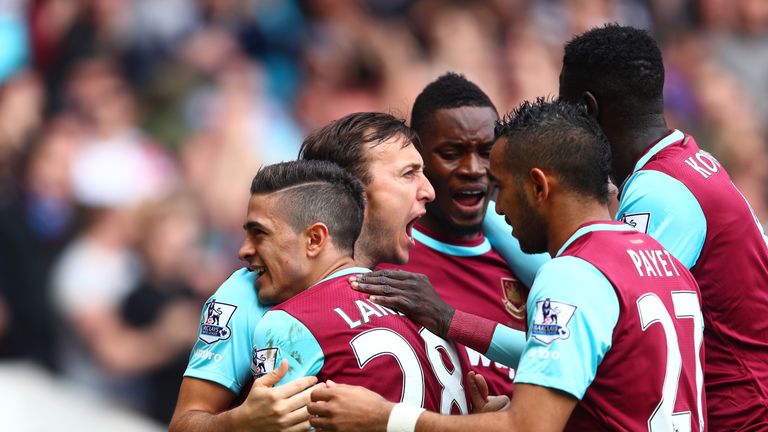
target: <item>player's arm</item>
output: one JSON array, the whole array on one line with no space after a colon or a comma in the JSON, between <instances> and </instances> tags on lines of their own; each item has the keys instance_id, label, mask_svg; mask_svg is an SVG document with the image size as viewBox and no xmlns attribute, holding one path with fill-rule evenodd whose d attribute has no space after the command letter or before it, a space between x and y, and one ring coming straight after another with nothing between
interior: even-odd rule
<instances>
[{"instance_id":1,"label":"player's arm","mask_svg":"<svg viewBox=\"0 0 768 432\"><path fill-rule=\"evenodd\" d=\"M510 267L512 271L524 285L530 288L533 284L535 277L541 266L548 262L551 258L548 253L536 254L528 254L521 251L519 241L511 235L512 227L506 223L504 216L497 214L495 210L495 201L489 202L483 224L483 231L493 248L503 257Z\"/></svg>"},{"instance_id":2,"label":"player's arm","mask_svg":"<svg viewBox=\"0 0 768 432\"><path fill-rule=\"evenodd\" d=\"M212 418L228 408L250 377L252 322L258 321L267 309L258 304L254 288L256 275L243 268L232 274L217 290L202 307L197 341L193 347L180 389L177 404L171 424L171 430L176 431L197 430L207 424ZM218 317L219 332L212 332L212 327L204 328L208 319L210 305L222 312Z\"/></svg>"},{"instance_id":3,"label":"player's arm","mask_svg":"<svg viewBox=\"0 0 768 432\"><path fill-rule=\"evenodd\" d=\"M309 415L305 407L309 401L311 387L317 380L312 376L291 382L278 388L272 387L284 377L288 369L286 361L281 366L256 380L243 404L230 410L226 410L234 397L230 390L208 381L191 378L184 378L176 410L169 426L169 432L205 432L213 430L240 431L258 431L269 432L274 431L293 432L306 431L309 426L308 421Z\"/></svg>"},{"instance_id":4,"label":"player's arm","mask_svg":"<svg viewBox=\"0 0 768 432\"><path fill-rule=\"evenodd\" d=\"M532 330L527 341L515 379L516 389L509 412L483 414L464 417L450 417L429 413L415 413L401 407L390 417L404 421L410 417L418 432L465 430L485 431L510 430L562 430L577 402L582 397L593 380L600 362L611 346L613 331L619 316L618 301L611 285L596 268L578 258L563 257L546 264L537 277L528 299L529 329L542 322L543 301L547 300L559 311L558 322L562 331L554 332L544 331L540 333ZM339 431L353 431L358 430L385 431L394 405L361 388L342 386L317 389L313 392L309 412L320 417L309 420L312 425ZM573 359L566 363L559 358Z\"/></svg>"},{"instance_id":5,"label":"player's arm","mask_svg":"<svg viewBox=\"0 0 768 432\"><path fill-rule=\"evenodd\" d=\"M706 219L699 203L687 187L677 180L666 174L656 171L649 170L636 172L627 182L620 198L616 219L631 225L639 231L649 234L658 241L689 269L696 264L705 240L707 228Z\"/></svg>"},{"instance_id":6,"label":"player's arm","mask_svg":"<svg viewBox=\"0 0 768 432\"><path fill-rule=\"evenodd\" d=\"M416 323L436 334L469 347L495 361L510 367L516 368L525 343L525 334L485 318L458 310L445 303L435 290L426 275L399 270L381 270L351 277L350 284L354 289L371 295L370 300L376 303L399 311Z\"/></svg>"},{"instance_id":7,"label":"player's arm","mask_svg":"<svg viewBox=\"0 0 768 432\"><path fill-rule=\"evenodd\" d=\"M310 424L318 429L344 432L365 431L377 431L384 432L388 430L388 424L415 425L414 432L463 432L469 430L481 432L518 431L554 432L563 430L577 402L573 396L550 388L533 385L522 384L515 386L515 393L509 411L461 416L448 416L435 413L417 410L387 401L377 394L361 387L342 385L319 387L312 392L312 403L308 405L310 415L317 416L310 419ZM409 430L408 426L395 430Z\"/></svg>"}]
</instances>

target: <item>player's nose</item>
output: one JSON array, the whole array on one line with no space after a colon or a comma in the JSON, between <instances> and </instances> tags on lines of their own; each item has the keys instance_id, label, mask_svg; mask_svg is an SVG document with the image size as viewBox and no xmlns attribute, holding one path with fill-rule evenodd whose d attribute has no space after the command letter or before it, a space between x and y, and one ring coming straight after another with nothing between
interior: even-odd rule
<instances>
[{"instance_id":1,"label":"player's nose","mask_svg":"<svg viewBox=\"0 0 768 432\"><path fill-rule=\"evenodd\" d=\"M245 263L249 264L255 253L255 250L251 242L246 239L242 243L238 252L238 256L240 260L244 261Z\"/></svg>"},{"instance_id":2,"label":"player's nose","mask_svg":"<svg viewBox=\"0 0 768 432\"><path fill-rule=\"evenodd\" d=\"M435 191L432 185L426 177L422 175L422 184L419 190L419 194L417 198L419 201L430 202L435 199Z\"/></svg>"}]
</instances>

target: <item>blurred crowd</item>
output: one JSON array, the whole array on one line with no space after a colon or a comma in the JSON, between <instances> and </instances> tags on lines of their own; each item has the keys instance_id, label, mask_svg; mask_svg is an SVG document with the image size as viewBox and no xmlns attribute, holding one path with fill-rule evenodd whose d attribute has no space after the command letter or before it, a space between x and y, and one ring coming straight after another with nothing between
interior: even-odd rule
<instances>
[{"instance_id":1,"label":"blurred crowd","mask_svg":"<svg viewBox=\"0 0 768 432\"><path fill-rule=\"evenodd\" d=\"M295 158L304 134L352 111L386 111L406 118L413 100L425 84L448 70L463 73L487 92L502 113L524 99L557 94L563 43L574 35L607 21L649 29L662 45L667 70L665 94L669 124L695 135L700 145L721 159L763 223L768 221L766 126L768 118L768 2L761 0L44 0L1 0L0 5L0 359L24 358L37 362L55 373L165 422L170 418L182 373L195 338L202 303L238 265L236 256L251 178L260 165Z\"/></svg>"}]
</instances>

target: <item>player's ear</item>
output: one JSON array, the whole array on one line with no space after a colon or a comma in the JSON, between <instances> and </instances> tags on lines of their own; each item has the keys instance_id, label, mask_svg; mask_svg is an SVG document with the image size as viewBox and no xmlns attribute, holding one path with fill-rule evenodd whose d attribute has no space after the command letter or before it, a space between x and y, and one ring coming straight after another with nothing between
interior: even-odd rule
<instances>
[{"instance_id":1,"label":"player's ear","mask_svg":"<svg viewBox=\"0 0 768 432\"><path fill-rule=\"evenodd\" d=\"M306 228L304 233L306 244L307 255L311 257L317 256L325 247L330 240L330 237L328 228L324 223L316 222Z\"/></svg>"},{"instance_id":2,"label":"player's ear","mask_svg":"<svg viewBox=\"0 0 768 432\"><path fill-rule=\"evenodd\" d=\"M548 197L550 189L550 184L551 178L546 175L540 168L532 168L528 174L530 187L531 197L533 203L543 203Z\"/></svg>"},{"instance_id":3,"label":"player's ear","mask_svg":"<svg viewBox=\"0 0 768 432\"><path fill-rule=\"evenodd\" d=\"M599 116L599 105L597 100L595 96L589 91L585 91L583 94L583 100L587 107L588 112L596 121Z\"/></svg>"}]
</instances>

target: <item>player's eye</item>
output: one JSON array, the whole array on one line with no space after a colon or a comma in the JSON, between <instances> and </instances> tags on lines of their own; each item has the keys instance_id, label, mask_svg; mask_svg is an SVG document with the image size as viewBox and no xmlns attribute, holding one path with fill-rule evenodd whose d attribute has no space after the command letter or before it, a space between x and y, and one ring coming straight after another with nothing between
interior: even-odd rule
<instances>
[{"instance_id":1,"label":"player's eye","mask_svg":"<svg viewBox=\"0 0 768 432\"><path fill-rule=\"evenodd\" d=\"M445 160L454 160L458 159L461 155L459 152L453 151L439 151L438 154L439 157Z\"/></svg>"}]
</instances>

